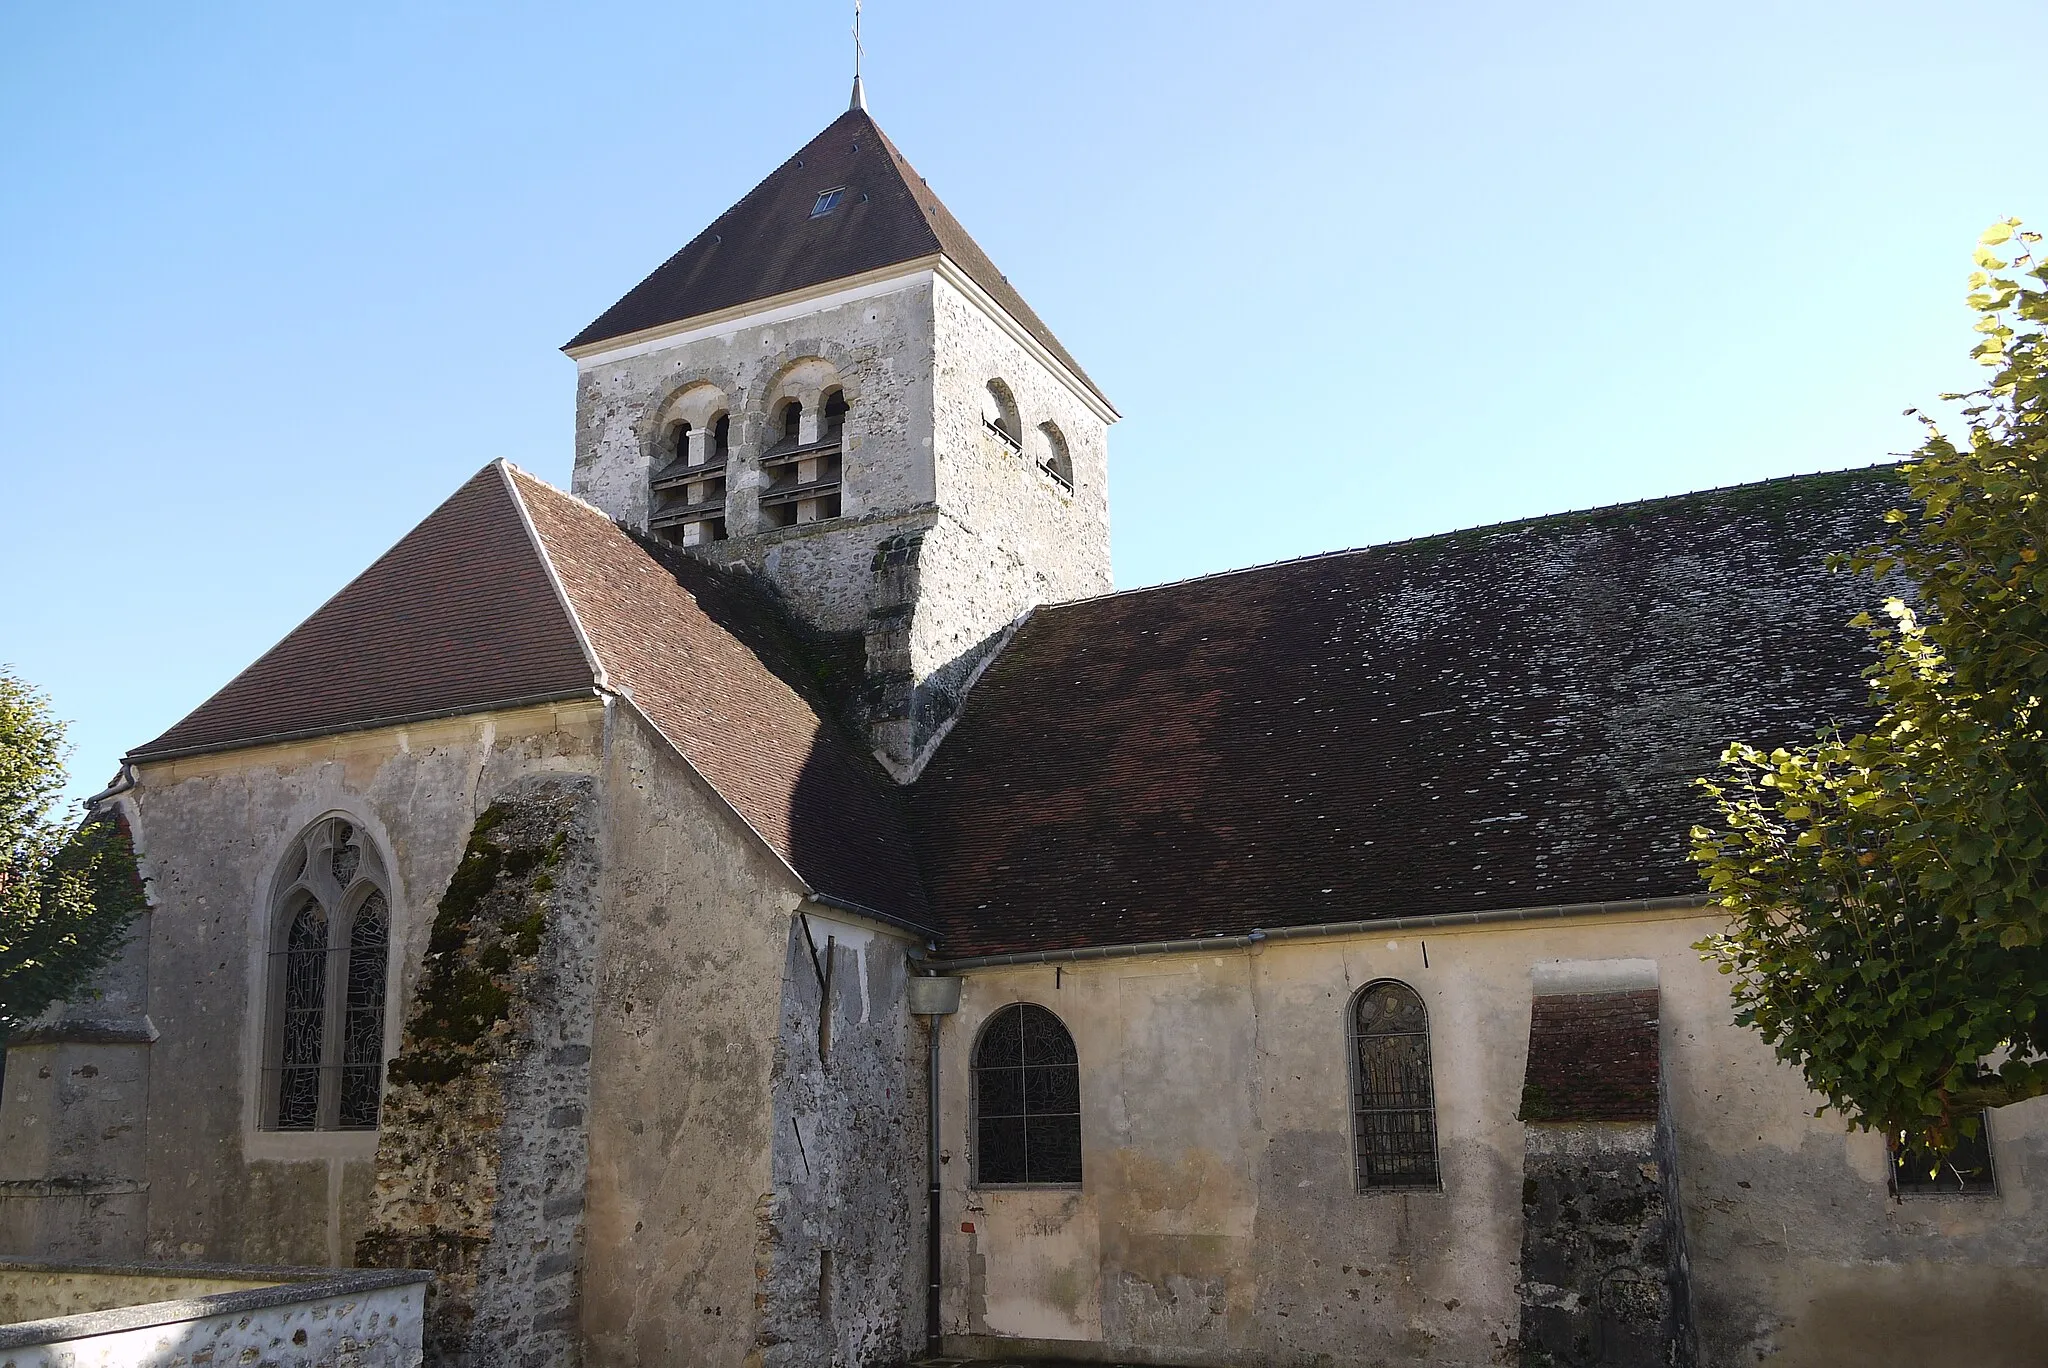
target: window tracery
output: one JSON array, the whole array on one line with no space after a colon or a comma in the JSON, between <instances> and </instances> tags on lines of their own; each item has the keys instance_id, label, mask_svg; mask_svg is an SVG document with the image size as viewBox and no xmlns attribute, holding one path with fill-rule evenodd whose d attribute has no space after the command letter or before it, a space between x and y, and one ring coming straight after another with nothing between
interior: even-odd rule
<instances>
[{"instance_id":1,"label":"window tracery","mask_svg":"<svg viewBox=\"0 0 2048 1368\"><path fill-rule=\"evenodd\" d=\"M346 818L325 818L298 838L280 866L279 889L273 901L269 1038L265 1050L263 1126L280 1130L375 1129L380 1106L391 928L387 875L373 844Z\"/></svg>"}]
</instances>

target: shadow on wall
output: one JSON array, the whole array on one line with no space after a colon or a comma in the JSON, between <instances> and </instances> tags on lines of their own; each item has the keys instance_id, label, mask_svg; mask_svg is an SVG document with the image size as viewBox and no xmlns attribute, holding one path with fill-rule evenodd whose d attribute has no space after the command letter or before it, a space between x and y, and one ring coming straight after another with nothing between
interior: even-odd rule
<instances>
[{"instance_id":1,"label":"shadow on wall","mask_svg":"<svg viewBox=\"0 0 2048 1368\"><path fill-rule=\"evenodd\" d=\"M2048 1356L2048 1302L2036 1269L1987 1285L1981 1269L1934 1264L1841 1267L1814 1278L1809 1301L1769 1362L1776 1368L1828 1368L1849 1363L1871 1368L1938 1368L1942 1365L1973 1368L2038 1368Z\"/></svg>"}]
</instances>

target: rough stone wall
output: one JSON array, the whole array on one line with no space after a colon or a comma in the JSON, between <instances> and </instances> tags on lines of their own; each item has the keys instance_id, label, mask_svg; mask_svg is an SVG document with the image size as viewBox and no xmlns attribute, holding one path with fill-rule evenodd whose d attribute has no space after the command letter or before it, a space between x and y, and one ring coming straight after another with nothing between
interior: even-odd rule
<instances>
[{"instance_id":1,"label":"rough stone wall","mask_svg":"<svg viewBox=\"0 0 2048 1368\"><path fill-rule=\"evenodd\" d=\"M881 293L808 310L789 320L734 324L711 335L637 349L579 364L573 493L632 527L647 525L650 476L668 457L660 448L673 402L692 386L714 385L732 419L727 481L730 540L700 548L700 553L720 563L743 563L768 575L811 622L826 630L858 630L865 624L870 554L903 515L929 509L935 498L932 446L932 282L928 273L893 282ZM756 499L763 482L757 458L775 439L768 430L788 372L808 357L828 361L850 404L843 439L842 518L831 524L769 530L762 527Z\"/></svg>"},{"instance_id":2,"label":"rough stone wall","mask_svg":"<svg viewBox=\"0 0 2048 1368\"><path fill-rule=\"evenodd\" d=\"M1654 962L1593 961L1538 967L1520 1116L1527 1127L1522 1205L1521 1352L1526 1368L1690 1368L1694 1361L1680 1206L1668 1160L1672 1147L1661 1104L1659 1003Z\"/></svg>"},{"instance_id":3,"label":"rough stone wall","mask_svg":"<svg viewBox=\"0 0 2048 1368\"><path fill-rule=\"evenodd\" d=\"M1517 1363L1525 1128L1517 1118L1529 1043L1532 965L1633 956L1657 963L1661 1054L1676 1144L1702 1364L1943 1366L2037 1364L2048 1323L2048 1231L2036 1217L2048 1185L2048 1098L1992 1114L1997 1199L1890 1200L1882 1141L1813 1115L1817 1101L1755 1037L1734 1025L1725 981L1690 948L1717 924L1704 916L1598 918L1430 933L1402 935L1269 944L1257 951L967 970L961 1011L942 1026L945 1325L950 1350L1269 1368ZM1023 999L1054 1009L1074 1034L1081 1067L1084 1180L1079 1189L978 1189L972 1184L971 1049L980 1026L996 1008ZM1383 975L1411 984L1428 1005L1443 1187L1440 1193L1358 1193L1353 1186L1344 1012L1357 987Z\"/></svg>"},{"instance_id":4,"label":"rough stone wall","mask_svg":"<svg viewBox=\"0 0 2048 1368\"><path fill-rule=\"evenodd\" d=\"M756 1348L758 1215L771 1194L772 1081L788 927L802 894L793 878L656 733L623 708L609 734L604 785L606 925L601 945L592 1079L584 1308L587 1361L595 1368L645 1368L680 1363L742 1364Z\"/></svg>"},{"instance_id":5,"label":"rough stone wall","mask_svg":"<svg viewBox=\"0 0 2048 1368\"><path fill-rule=\"evenodd\" d=\"M150 1050L144 1178L148 1186L145 1256L155 1260L310 1266L345 1264L368 1220L376 1143L374 1132L279 1132L260 1129L258 1109L271 892L283 852L312 821L331 813L347 814L377 844L391 873L393 952L385 1053L393 1053L430 930L433 904L460 860L469 827L488 796L525 773L593 770L602 712L595 700L163 762L142 767L139 786L126 798L155 908L146 920L147 1014L159 1036Z\"/></svg>"},{"instance_id":6,"label":"rough stone wall","mask_svg":"<svg viewBox=\"0 0 2048 1368\"><path fill-rule=\"evenodd\" d=\"M1521 1361L1528 1368L1577 1368L1594 1365L1635 1368L1693 1363L1690 1347L1677 1333L1680 1301L1667 1281L1675 1252L1655 1124L1531 1124L1524 1152Z\"/></svg>"},{"instance_id":7,"label":"rough stone wall","mask_svg":"<svg viewBox=\"0 0 2048 1368\"><path fill-rule=\"evenodd\" d=\"M147 1203L147 1126L151 1046L157 1034L148 1014L150 918L146 906L131 928L128 944L86 998L59 1004L7 1044L4 1074L0 1074L0 1253L117 1261L140 1255L144 1246ZM123 815L121 840L132 862L132 826Z\"/></svg>"},{"instance_id":8,"label":"rough stone wall","mask_svg":"<svg viewBox=\"0 0 2048 1368\"><path fill-rule=\"evenodd\" d=\"M1110 587L1106 423L965 296L926 272L878 294L812 309L786 321L732 324L709 336L645 345L581 364L574 492L630 526L646 525L649 477L670 457L660 444L678 404L706 414L726 406L733 419L727 482L730 539L692 549L714 563L756 570L816 629L865 633L872 672L863 702L873 741L901 778L912 778L1002 632L1032 606L1107 592ZM779 435L769 432L774 408L791 385L794 367L807 397L829 373L849 397L841 517L824 523L769 529L758 514L759 454ZM1021 452L989 434L983 424L983 397L992 379L1012 393L1023 430ZM1074 489L1066 490L1040 468L1048 448L1042 424L1056 424L1073 465ZM919 548L913 596L904 597L877 557L905 546ZM695 387L712 386L723 398L708 406Z\"/></svg>"},{"instance_id":9,"label":"rough stone wall","mask_svg":"<svg viewBox=\"0 0 2048 1368\"><path fill-rule=\"evenodd\" d=\"M774 1085L773 1194L763 1214L761 1362L764 1368L863 1368L898 1363L923 1344L925 1140L922 1075L925 1046L903 1003L907 965L902 941L837 919L809 914L791 929L785 966Z\"/></svg>"},{"instance_id":10,"label":"rough stone wall","mask_svg":"<svg viewBox=\"0 0 2048 1368\"><path fill-rule=\"evenodd\" d=\"M356 1244L357 1261L368 1267L431 1269L436 1275L425 1346L431 1363L550 1367L582 1363L578 1300L599 893L597 783L588 776L531 776L501 791L476 821L463 856L437 909L422 975L407 1013L403 1045L388 1069L370 1227Z\"/></svg>"},{"instance_id":11,"label":"rough stone wall","mask_svg":"<svg viewBox=\"0 0 2048 1368\"><path fill-rule=\"evenodd\" d=\"M911 668L919 684L908 754L894 758L915 772L1003 630L1034 606L1100 595L1112 590L1108 489L1107 423L960 291L940 280L934 287L935 344L934 429L939 519L924 539L921 593L910 635ZM1021 451L993 436L982 421L991 380L999 382L1011 397L1021 432ZM1056 426L1073 467L1073 489L1065 489L1040 467L1049 449L1044 424Z\"/></svg>"}]
</instances>

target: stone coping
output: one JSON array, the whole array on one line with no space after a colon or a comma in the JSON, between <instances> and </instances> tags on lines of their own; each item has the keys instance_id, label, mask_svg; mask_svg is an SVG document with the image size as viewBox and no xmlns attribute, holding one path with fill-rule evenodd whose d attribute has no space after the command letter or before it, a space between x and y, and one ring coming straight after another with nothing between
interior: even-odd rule
<instances>
[{"instance_id":1,"label":"stone coping","mask_svg":"<svg viewBox=\"0 0 2048 1368\"><path fill-rule=\"evenodd\" d=\"M187 1278L274 1282L272 1286L135 1305L0 1326L0 1351L220 1316L238 1314L304 1301L321 1300L431 1282L434 1274L423 1270L349 1269L198 1264L95 1264L0 1257L0 1276L12 1273L100 1275L110 1277Z\"/></svg>"}]
</instances>

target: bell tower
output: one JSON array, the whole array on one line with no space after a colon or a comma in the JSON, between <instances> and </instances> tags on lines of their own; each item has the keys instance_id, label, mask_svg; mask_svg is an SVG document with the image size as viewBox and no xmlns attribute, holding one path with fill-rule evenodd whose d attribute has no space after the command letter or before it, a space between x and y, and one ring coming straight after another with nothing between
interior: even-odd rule
<instances>
[{"instance_id":1,"label":"bell tower","mask_svg":"<svg viewBox=\"0 0 2048 1368\"><path fill-rule=\"evenodd\" d=\"M874 123L856 86L851 107L566 345L578 367L575 493L627 525L714 563L755 573L819 632L860 635L867 660L861 716L877 755L901 782L915 778L981 667L1030 608L1110 590L1106 433L1117 411Z\"/></svg>"}]
</instances>

